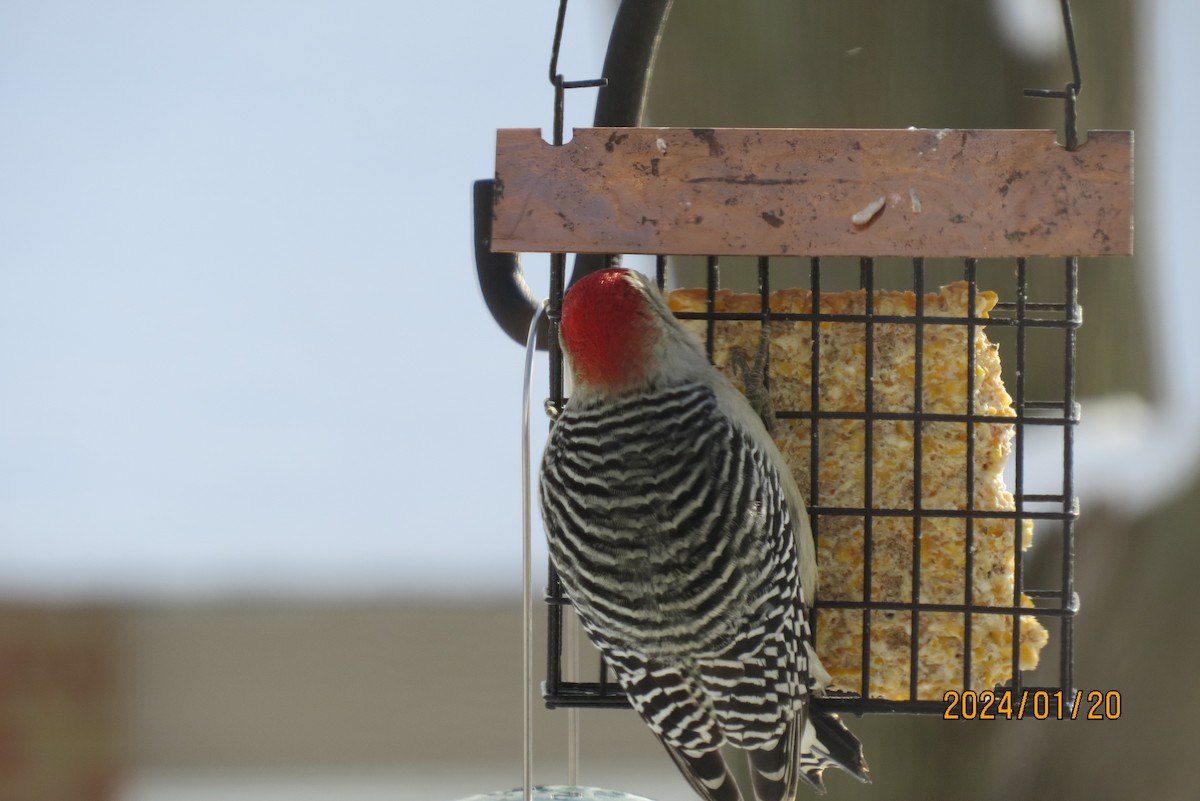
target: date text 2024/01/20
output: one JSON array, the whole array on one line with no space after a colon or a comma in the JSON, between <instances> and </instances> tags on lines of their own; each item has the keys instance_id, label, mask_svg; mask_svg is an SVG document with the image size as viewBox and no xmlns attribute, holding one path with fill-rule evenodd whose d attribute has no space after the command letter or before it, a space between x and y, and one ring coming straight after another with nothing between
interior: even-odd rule
<instances>
[{"instance_id":1,"label":"date text 2024/01/20","mask_svg":"<svg viewBox=\"0 0 1200 801\"><path fill-rule=\"evenodd\" d=\"M951 691L946 692L942 698L948 705L943 714L943 720L1018 720L1030 717L1039 720L1077 720L1117 720L1121 715L1121 695L1119 691L1103 691L1078 692L1072 697L1062 691L1026 690L1015 697L1012 691Z\"/></svg>"}]
</instances>

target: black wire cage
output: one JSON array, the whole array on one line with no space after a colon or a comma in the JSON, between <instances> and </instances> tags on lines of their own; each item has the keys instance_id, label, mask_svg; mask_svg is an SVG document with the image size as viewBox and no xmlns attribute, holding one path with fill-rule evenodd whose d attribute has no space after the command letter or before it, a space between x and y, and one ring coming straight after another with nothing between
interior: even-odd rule
<instances>
[{"instance_id":1,"label":"black wire cage","mask_svg":"<svg viewBox=\"0 0 1200 801\"><path fill-rule=\"evenodd\" d=\"M808 287L815 312L678 312L680 319L696 321L708 331L705 341L711 359L718 324L750 322L774 328L788 323L811 329L811 403L805 408L775 408L776 426L801 422L810 464L819 462L826 425L856 425L861 433L862 502L847 504L823 497L818 471L809 469L802 484L818 549L830 523L854 522L863 557L857 599L817 597L814 628L819 651L828 626L852 624L858 631L855 655L861 667L856 687L833 691L818 703L844 712L946 713L948 696L918 691L922 660L920 631L922 618L955 619L962 645L954 689L978 692L985 688L972 681L973 629L994 636L997 625L1012 631L1000 659L1009 666L1007 687L1018 699L1038 692L1070 705L1075 696L1072 672L1072 620L1079 605L1073 582L1074 525L1079 509L1071 484L1074 428L1081 412L1074 396L1075 333L1082 320L1077 295L1078 260L1073 257L1035 265L1038 270L1058 273L1059 290L1040 296L1030 294L1030 259L937 261L916 257L905 261L864 256L853 261L812 257L801 261L764 257L732 266L731 273L752 271L762 309L769 309L770 286L783 282ZM986 324L1002 351L1014 354L1004 382L1013 399L1011 418L982 411L946 412L924 408L924 348L912 349L913 407L906 411L885 411L873 403L873 381L862 380L863 409L822 409L821 396L822 327L858 328L865 340L863 376L873 375L874 339L908 328L913 341L922 342L928 326L960 328L966 407L978 391L974 383L977 340ZM550 707L618 707L628 705L600 658L589 680L568 680L564 670L565 609L570 605L551 567L547 592L549 640L544 699ZM964 428L962 467L968 489L959 503L934 509L923 500L932 490L921 478L925 466L922 430L935 426ZM976 429L1011 426L1012 508L975 508ZM937 603L921 596L923 528L939 535L937 522L961 530L961 600ZM873 496L874 442L883 426L904 425L913 444L906 456L912 488L911 502L899 508ZM880 522L908 520L911 580L907 598L880 598L872 588L887 581L876 572L874 530ZM967 285L968 309L976 309L977 286L999 287L995 279L1007 272L1009 300L998 300L987 317L933 315L922 308L932 279L945 280L956 272ZM981 600L974 563L975 540L997 524L1007 529L1012 576L1009 598ZM907 676L906 692L879 698L873 688L872 627L894 636L898 613L906 617L898 623L908 630L900 672ZM1061 467L1061 484L1031 492L1025 474L1028 433L1033 427L1055 433L1038 436L1039 443L1053 442ZM1033 397L1027 392L1029 351L1052 352L1062 371L1055 397ZM1050 623L1035 684L1026 685L1022 673L1025 622L1037 619ZM829 283L843 286L850 277L862 291L865 309L849 313L821 309L822 293L844 298L845 292L824 290ZM917 306L914 314L898 315L874 309L874 301L902 277ZM722 259L705 257L704 305L715 310L721 286ZM1037 554L1025 550L1022 537L1010 534L1037 522ZM658 285L665 288L666 256L655 258ZM556 393L549 402L560 405L566 398ZM835 621L823 623L835 609L841 612ZM1026 564L1037 557L1036 573Z\"/></svg>"},{"instance_id":2,"label":"black wire cage","mask_svg":"<svg viewBox=\"0 0 1200 801\"><path fill-rule=\"evenodd\" d=\"M550 411L566 402L557 333L568 255L576 255L576 277L632 254L651 255L660 290L672 259L697 267L700 286L670 296L678 315L701 336L714 363L731 370L740 344L769 343L761 375L774 401L775 434L807 499L822 575L815 606L816 647L835 679L822 704L840 712L938 713L987 697L1012 716L1032 698L1078 711L1072 660L1072 622L1078 606L1073 574L1074 528L1079 511L1072 484L1074 432L1081 413L1074 394L1079 258L1131 254L1132 134L1091 131L1083 144L1074 133L1078 73L1062 92L1035 92L1065 101L1066 144L1049 131L920 130L662 129L603 127L580 129L563 145L562 97L569 84L551 66L557 109L552 145L533 129L498 132L496 181L476 184L476 254L485 296L499 323L518 339L531 316L532 301L520 277L519 252L550 252L550 298L540 342L550 353ZM600 657L580 676L563 668L569 604L551 566L547 590L548 642L544 699L549 707L616 707L628 704ZM641 104L614 109L603 99L598 103L597 123L635 125ZM605 76L621 87L645 79L649 61L632 59L641 76L622 73L611 48Z\"/></svg>"}]
</instances>

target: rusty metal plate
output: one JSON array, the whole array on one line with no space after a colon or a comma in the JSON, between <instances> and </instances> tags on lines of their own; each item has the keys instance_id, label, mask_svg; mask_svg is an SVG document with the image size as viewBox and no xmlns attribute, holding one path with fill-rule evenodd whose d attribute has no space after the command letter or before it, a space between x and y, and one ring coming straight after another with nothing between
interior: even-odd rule
<instances>
[{"instance_id":1,"label":"rusty metal plate","mask_svg":"<svg viewBox=\"0 0 1200 801\"><path fill-rule=\"evenodd\" d=\"M1132 251L1132 132L1092 131L1079 149L1071 153L1056 143L1053 131L1007 130L658 129L576 128L570 142L558 147L546 143L537 129L500 129L497 139L497 188L492 247L497 251L740 255L989 257L1130 255Z\"/></svg>"}]
</instances>

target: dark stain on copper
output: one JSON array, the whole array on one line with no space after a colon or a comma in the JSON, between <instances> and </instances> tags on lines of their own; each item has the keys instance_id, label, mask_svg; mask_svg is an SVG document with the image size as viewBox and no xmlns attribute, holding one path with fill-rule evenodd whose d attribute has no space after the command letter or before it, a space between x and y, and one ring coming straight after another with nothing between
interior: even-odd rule
<instances>
[{"instance_id":1,"label":"dark stain on copper","mask_svg":"<svg viewBox=\"0 0 1200 801\"><path fill-rule=\"evenodd\" d=\"M783 224L783 220L778 216L769 212L762 212L760 217L768 224L774 228L780 228Z\"/></svg>"},{"instance_id":2,"label":"dark stain on copper","mask_svg":"<svg viewBox=\"0 0 1200 801\"><path fill-rule=\"evenodd\" d=\"M628 138L628 134L619 133L613 132L609 137L604 146L606 151L610 153L614 151L616 146L623 144Z\"/></svg>"},{"instance_id":3,"label":"dark stain on copper","mask_svg":"<svg viewBox=\"0 0 1200 801\"><path fill-rule=\"evenodd\" d=\"M692 128L691 132L693 136L707 144L710 156L718 157L724 154L724 148L717 139L715 130L708 128Z\"/></svg>"},{"instance_id":4,"label":"dark stain on copper","mask_svg":"<svg viewBox=\"0 0 1200 801\"><path fill-rule=\"evenodd\" d=\"M1004 184L997 190L1001 196L1006 196L1011 188L1013 183L1025 177L1027 173L1016 169L1014 169L1007 175Z\"/></svg>"},{"instance_id":5,"label":"dark stain on copper","mask_svg":"<svg viewBox=\"0 0 1200 801\"><path fill-rule=\"evenodd\" d=\"M686 179L685 183L695 184L708 183L724 183L733 185L776 186L800 185L808 182L807 178L790 178L782 179L760 178L756 175L752 174L744 176L710 176Z\"/></svg>"}]
</instances>

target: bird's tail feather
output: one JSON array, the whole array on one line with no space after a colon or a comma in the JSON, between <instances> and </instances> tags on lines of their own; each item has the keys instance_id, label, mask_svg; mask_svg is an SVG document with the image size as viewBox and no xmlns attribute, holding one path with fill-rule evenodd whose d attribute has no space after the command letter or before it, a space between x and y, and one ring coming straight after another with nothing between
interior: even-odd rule
<instances>
[{"instance_id":1,"label":"bird's tail feather","mask_svg":"<svg viewBox=\"0 0 1200 801\"><path fill-rule=\"evenodd\" d=\"M667 744L667 750L679 768L684 777L698 794L707 801L743 801L739 788L734 780L720 751L716 750L695 755L688 755Z\"/></svg>"},{"instance_id":2,"label":"bird's tail feather","mask_svg":"<svg viewBox=\"0 0 1200 801\"><path fill-rule=\"evenodd\" d=\"M796 795L797 774L795 760L799 748L798 735L803 726L798 719L793 719L785 733L773 748L748 750L747 752L753 789L757 801L791 801Z\"/></svg>"},{"instance_id":3,"label":"bird's tail feather","mask_svg":"<svg viewBox=\"0 0 1200 801\"><path fill-rule=\"evenodd\" d=\"M869 770L864 758L861 743L853 733L844 725L836 714L810 708L802 743L802 751L799 764L802 777L819 793L826 792L821 778L823 771L830 767L838 767L865 783L870 783Z\"/></svg>"}]
</instances>

